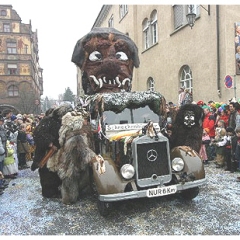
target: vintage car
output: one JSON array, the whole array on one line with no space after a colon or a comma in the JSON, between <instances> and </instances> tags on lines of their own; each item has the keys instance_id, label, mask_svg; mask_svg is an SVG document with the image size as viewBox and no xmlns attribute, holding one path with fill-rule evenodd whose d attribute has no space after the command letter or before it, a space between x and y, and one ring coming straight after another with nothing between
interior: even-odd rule
<instances>
[{"instance_id":1,"label":"vintage car","mask_svg":"<svg viewBox=\"0 0 240 240\"><path fill-rule=\"evenodd\" d=\"M179 193L186 199L193 199L199 194L199 187L205 183L205 173L203 164L198 154L193 150L186 146L181 146L170 149L169 143L169 139L160 132L161 128L165 104L165 99L160 93L152 91L144 91L142 92L126 92L97 94L91 97L88 111L89 110L91 114L91 122L97 130L96 137L96 152L102 156L104 161L101 167L97 162L93 163L92 169L94 184L98 194L98 209L100 214L104 216L108 214L112 202L145 197L150 198ZM105 170L99 173L99 167Z\"/></svg>"}]
</instances>

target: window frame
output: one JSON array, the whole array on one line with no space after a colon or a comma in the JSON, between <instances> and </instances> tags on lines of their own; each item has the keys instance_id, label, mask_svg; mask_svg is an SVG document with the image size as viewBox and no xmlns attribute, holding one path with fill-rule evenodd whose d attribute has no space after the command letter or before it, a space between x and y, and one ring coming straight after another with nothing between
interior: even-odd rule
<instances>
[{"instance_id":1,"label":"window frame","mask_svg":"<svg viewBox=\"0 0 240 240\"><path fill-rule=\"evenodd\" d=\"M11 32L11 27L10 23L3 23L3 32Z\"/></svg>"},{"instance_id":2,"label":"window frame","mask_svg":"<svg viewBox=\"0 0 240 240\"><path fill-rule=\"evenodd\" d=\"M19 90L17 86L13 84L9 86L7 90L8 90L8 97L18 97L19 95Z\"/></svg>"},{"instance_id":3,"label":"window frame","mask_svg":"<svg viewBox=\"0 0 240 240\"><path fill-rule=\"evenodd\" d=\"M144 50L146 50L150 48L158 42L158 27L157 10L155 9L151 12L150 18L151 19L145 18L142 23L143 41L143 46Z\"/></svg>"},{"instance_id":4,"label":"window frame","mask_svg":"<svg viewBox=\"0 0 240 240\"><path fill-rule=\"evenodd\" d=\"M151 35L152 45L156 44L158 41L158 23L157 14L157 10L153 10L151 14L151 24L150 22L151 30Z\"/></svg>"},{"instance_id":5,"label":"window frame","mask_svg":"<svg viewBox=\"0 0 240 240\"><path fill-rule=\"evenodd\" d=\"M186 16L190 11L189 5L180 5L174 4L173 7L174 25L174 30L176 30L188 24ZM193 11L196 15L196 18L200 16L200 5L198 4L192 4L194 7Z\"/></svg>"},{"instance_id":6,"label":"window frame","mask_svg":"<svg viewBox=\"0 0 240 240\"><path fill-rule=\"evenodd\" d=\"M108 27L114 27L114 19L113 14L112 14L108 21Z\"/></svg>"},{"instance_id":7,"label":"window frame","mask_svg":"<svg viewBox=\"0 0 240 240\"><path fill-rule=\"evenodd\" d=\"M150 91L154 91L155 89L155 82L153 78L151 77L149 77L147 81L147 90Z\"/></svg>"},{"instance_id":8,"label":"window frame","mask_svg":"<svg viewBox=\"0 0 240 240\"><path fill-rule=\"evenodd\" d=\"M120 6L119 4L119 14L120 20L124 18L128 12L128 5L121 4Z\"/></svg>"},{"instance_id":9,"label":"window frame","mask_svg":"<svg viewBox=\"0 0 240 240\"><path fill-rule=\"evenodd\" d=\"M1 9L0 12L0 16L7 16L7 11L5 9Z\"/></svg>"},{"instance_id":10,"label":"window frame","mask_svg":"<svg viewBox=\"0 0 240 240\"><path fill-rule=\"evenodd\" d=\"M7 53L10 54L17 54L17 43L15 42L7 42ZM15 46L10 46L13 45Z\"/></svg>"},{"instance_id":11,"label":"window frame","mask_svg":"<svg viewBox=\"0 0 240 240\"><path fill-rule=\"evenodd\" d=\"M150 31L149 28L149 23L148 19L145 19L143 22L142 27L143 25L143 36L144 50L148 49L150 47L150 43L149 32Z\"/></svg>"},{"instance_id":12,"label":"window frame","mask_svg":"<svg viewBox=\"0 0 240 240\"><path fill-rule=\"evenodd\" d=\"M17 64L8 64L7 67L7 74L10 75L17 75Z\"/></svg>"},{"instance_id":13,"label":"window frame","mask_svg":"<svg viewBox=\"0 0 240 240\"><path fill-rule=\"evenodd\" d=\"M180 75L180 87L185 87L185 89L189 91L191 94L193 90L192 83L192 73L191 69L188 65L184 65L181 70Z\"/></svg>"}]
</instances>

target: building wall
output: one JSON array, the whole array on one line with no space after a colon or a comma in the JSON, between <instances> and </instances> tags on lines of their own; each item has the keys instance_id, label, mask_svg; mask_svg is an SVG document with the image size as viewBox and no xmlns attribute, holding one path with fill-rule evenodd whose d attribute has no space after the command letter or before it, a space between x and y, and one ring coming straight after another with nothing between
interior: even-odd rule
<instances>
[{"instance_id":1,"label":"building wall","mask_svg":"<svg viewBox=\"0 0 240 240\"><path fill-rule=\"evenodd\" d=\"M234 22L240 22L240 5L210 5L210 15L207 13L208 5L199 6L199 10L200 14L197 18L195 24L192 29L186 24L174 31L174 18L173 5L128 5L128 12L124 18L120 20L119 13L119 5L104 5L99 14L93 27L108 27L108 21L113 15L114 23L113 27L122 32L129 34L130 38L136 43L139 51L140 67L134 70L133 85L133 90L147 90L147 78L152 77L155 81L155 89L164 95L167 100L177 103L178 95L178 90L180 86L180 76L181 70L184 65L188 65L192 72L192 92L194 101L202 100L206 102L210 100L225 102L234 97L240 98L240 75L236 75L235 47L234 43L235 31ZM158 41L155 45L144 51L143 44L142 22L146 18L150 19L150 15L154 9L157 10L158 32ZM225 87L224 80L226 75L230 75L235 80L236 88L229 89ZM217 23L219 23L219 38L217 32ZM219 42L219 52L217 47Z\"/></svg>"},{"instance_id":2,"label":"building wall","mask_svg":"<svg viewBox=\"0 0 240 240\"><path fill-rule=\"evenodd\" d=\"M12 5L0 5L0 11L5 10L6 12L6 16L1 13L0 16L0 104L8 104L18 106L19 109L20 95L21 91L33 92L35 99L33 99L33 106L36 99L40 101L40 97L43 93L43 80L42 73L43 69L40 67L38 53L38 45L37 32L32 31L31 21L29 24L21 23L21 19L17 13L13 8ZM8 41L16 42L16 53L8 53L7 46ZM10 96L8 90L8 87L12 85L17 87L19 91L19 96ZM8 69L8 64L13 64L17 65L17 69L15 74L9 74ZM4 24L10 24L10 30L8 31L4 30Z\"/></svg>"}]
</instances>

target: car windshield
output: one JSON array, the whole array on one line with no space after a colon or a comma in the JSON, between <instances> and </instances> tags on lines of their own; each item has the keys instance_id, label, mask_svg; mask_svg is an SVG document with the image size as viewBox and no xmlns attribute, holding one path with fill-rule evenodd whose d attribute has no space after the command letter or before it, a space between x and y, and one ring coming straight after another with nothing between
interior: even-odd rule
<instances>
[{"instance_id":1,"label":"car windshield","mask_svg":"<svg viewBox=\"0 0 240 240\"><path fill-rule=\"evenodd\" d=\"M159 116L152 111L148 106L144 106L146 107L135 109L131 109L125 108L122 112L118 113L116 113L112 111L105 111L103 114L103 121L104 123L109 125L114 124L120 124L139 123L146 123L150 120L155 123L159 123Z\"/></svg>"}]
</instances>

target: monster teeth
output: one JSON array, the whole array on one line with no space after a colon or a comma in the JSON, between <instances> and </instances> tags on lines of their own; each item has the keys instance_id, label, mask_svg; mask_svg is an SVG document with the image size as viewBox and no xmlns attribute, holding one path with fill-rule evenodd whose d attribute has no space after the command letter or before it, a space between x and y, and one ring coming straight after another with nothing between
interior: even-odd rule
<instances>
[{"instance_id":1,"label":"monster teeth","mask_svg":"<svg viewBox=\"0 0 240 240\"><path fill-rule=\"evenodd\" d=\"M129 82L130 84L130 79L129 78L125 78L122 82L122 85L125 85L126 82Z\"/></svg>"},{"instance_id":2,"label":"monster teeth","mask_svg":"<svg viewBox=\"0 0 240 240\"><path fill-rule=\"evenodd\" d=\"M92 78L96 85L100 87L98 88L102 88L104 83L107 84L111 85L115 85L118 84L118 87L124 86L127 82L129 83L132 81L128 78L126 78L121 82L120 83L119 77L114 78L116 79L110 80L106 80L106 77L101 78L97 79L94 75L90 75L90 78Z\"/></svg>"},{"instance_id":3,"label":"monster teeth","mask_svg":"<svg viewBox=\"0 0 240 240\"><path fill-rule=\"evenodd\" d=\"M116 82L118 85L119 88L121 86L121 82L119 81L119 77L116 77Z\"/></svg>"},{"instance_id":4,"label":"monster teeth","mask_svg":"<svg viewBox=\"0 0 240 240\"><path fill-rule=\"evenodd\" d=\"M102 88L103 84L103 82L101 78L98 79L99 83L99 88Z\"/></svg>"},{"instance_id":5,"label":"monster teeth","mask_svg":"<svg viewBox=\"0 0 240 240\"><path fill-rule=\"evenodd\" d=\"M88 76L91 77L94 81L96 84L97 85L99 86L99 82L95 76L93 75Z\"/></svg>"}]
</instances>

